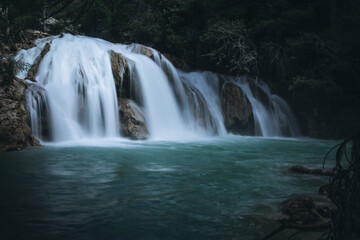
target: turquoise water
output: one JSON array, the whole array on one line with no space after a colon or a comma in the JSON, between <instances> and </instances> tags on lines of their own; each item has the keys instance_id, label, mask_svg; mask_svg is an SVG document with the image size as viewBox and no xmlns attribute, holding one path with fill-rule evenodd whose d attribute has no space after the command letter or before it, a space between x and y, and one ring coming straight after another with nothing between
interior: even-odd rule
<instances>
[{"instance_id":1,"label":"turquoise water","mask_svg":"<svg viewBox=\"0 0 360 240\"><path fill-rule=\"evenodd\" d=\"M329 180L322 177L291 174L286 171L287 167L298 164L310 167L320 167L325 153L337 142L331 141L282 139L272 139L230 136L225 138L217 138L192 142L136 142L117 140L50 145L39 148L0 154L0 193L0 239L255 239L267 233L277 226L273 219L279 215L277 209L278 203L291 196L304 195L316 195L318 188ZM329 161L327 166L332 166L333 162Z\"/></svg>"}]
</instances>

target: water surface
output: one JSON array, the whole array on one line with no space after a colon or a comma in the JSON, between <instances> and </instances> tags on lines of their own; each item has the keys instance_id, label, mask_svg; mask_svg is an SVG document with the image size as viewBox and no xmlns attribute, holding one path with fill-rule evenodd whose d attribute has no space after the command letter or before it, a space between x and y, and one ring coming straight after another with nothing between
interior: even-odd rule
<instances>
[{"instance_id":1,"label":"water surface","mask_svg":"<svg viewBox=\"0 0 360 240\"><path fill-rule=\"evenodd\" d=\"M0 239L255 239L267 233L277 226L273 220L278 214L278 203L292 196L305 195L316 196L319 186L327 182L327 178L305 175L290 174L286 171L287 167L297 164L313 167L320 167L325 153L336 142L315 140L275 139L232 136L191 142L173 142L106 140L50 145L39 148L0 154L0 193Z\"/></svg>"}]
</instances>

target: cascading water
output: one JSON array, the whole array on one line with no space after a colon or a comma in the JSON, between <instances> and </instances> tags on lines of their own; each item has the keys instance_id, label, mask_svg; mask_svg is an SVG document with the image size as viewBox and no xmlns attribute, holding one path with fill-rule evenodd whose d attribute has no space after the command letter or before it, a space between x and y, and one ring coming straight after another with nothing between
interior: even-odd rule
<instances>
[{"instance_id":1,"label":"cascading water","mask_svg":"<svg viewBox=\"0 0 360 240\"><path fill-rule=\"evenodd\" d=\"M114 82L112 74L109 55L106 48L102 47L101 41L83 37L75 37L67 35L63 38L47 39L51 44L51 49L45 56L41 62L37 77L37 82L46 92L46 99L43 101L37 101L38 104L47 104L50 110L49 114L51 120L49 124L51 139L54 141L77 140L83 138L114 137L118 136L119 129L118 122L118 108ZM40 54L42 44L39 44L41 48L36 48L28 54L22 51L19 56L25 55L24 60L32 64L35 60L34 57ZM40 114L31 114L32 126L39 122ZM43 137L38 135L42 130L38 130L33 134L38 138L43 139ZM37 104L32 101L32 106ZM40 125L38 129L45 127ZM34 95L30 91L29 95ZM35 52L39 54L32 54Z\"/></svg>"},{"instance_id":2,"label":"cascading water","mask_svg":"<svg viewBox=\"0 0 360 240\"><path fill-rule=\"evenodd\" d=\"M255 81L256 80L249 81L245 76L240 78L230 78L229 81L238 86L239 86L246 95L249 100L252 107L253 114L255 122L255 134L258 135L267 137L276 136L290 136L297 137L302 135L297 124L296 119L289 106L283 99L276 95L272 95L268 86L263 82L259 80ZM262 94L264 99L268 103L264 103L260 100L262 96L254 97L254 91L258 91ZM252 90L250 84L253 84L255 90Z\"/></svg>"},{"instance_id":3,"label":"cascading water","mask_svg":"<svg viewBox=\"0 0 360 240\"><path fill-rule=\"evenodd\" d=\"M153 49L138 45L123 45L110 43L103 40L80 36L66 35L39 39L35 48L20 51L16 58L30 64L34 63L46 44L50 44L50 51L42 58L36 77L37 82L28 81L27 100L33 135L43 141L63 141L105 137L111 138L120 136L121 123L119 115L119 104L126 84L130 86L129 94L125 97L133 101L131 107L136 103L142 106L136 110L143 112L150 139L171 140L187 139L201 136L218 135L226 135L227 131L224 125L221 102L221 84L217 74L208 72L198 72L186 73L178 70L162 55ZM271 95L266 85L257 86L265 93L271 105L265 106L255 97L248 82L230 77L224 77L226 81L240 87L250 101L253 110L254 120L258 135L268 136L299 135L295 119L287 103L277 96ZM122 65L127 61L128 83L122 78L118 85L115 78L111 53L119 54L123 59ZM24 78L28 75L27 71L19 72L18 77ZM127 70L122 68L119 74L124 74Z\"/></svg>"},{"instance_id":4,"label":"cascading water","mask_svg":"<svg viewBox=\"0 0 360 240\"><path fill-rule=\"evenodd\" d=\"M146 57L141 55L132 56L130 58L136 62L136 71L141 83L142 93L144 104L145 106L149 130L152 138L157 139L171 139L182 138L183 134L188 134L185 124L181 116L179 107L178 107L173 93L164 73L162 71L153 61Z\"/></svg>"}]
</instances>

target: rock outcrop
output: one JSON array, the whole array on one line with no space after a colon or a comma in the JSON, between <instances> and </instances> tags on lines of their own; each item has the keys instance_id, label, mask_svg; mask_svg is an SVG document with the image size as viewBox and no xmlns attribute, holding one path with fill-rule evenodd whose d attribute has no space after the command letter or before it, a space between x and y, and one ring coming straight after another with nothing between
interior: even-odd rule
<instances>
[{"instance_id":1,"label":"rock outcrop","mask_svg":"<svg viewBox=\"0 0 360 240\"><path fill-rule=\"evenodd\" d=\"M245 93L241 89L241 88L231 83L227 82L223 86L221 96L221 103L224 119L225 126L227 130L234 133L250 135L254 133L254 123L251 105Z\"/></svg>"},{"instance_id":2,"label":"rock outcrop","mask_svg":"<svg viewBox=\"0 0 360 240\"><path fill-rule=\"evenodd\" d=\"M148 138L148 130L146 124L144 115L142 109L136 105L136 103L129 99L123 98L119 98L119 109L120 127L121 135L128 138L133 139L139 140Z\"/></svg>"},{"instance_id":3,"label":"rock outcrop","mask_svg":"<svg viewBox=\"0 0 360 240\"><path fill-rule=\"evenodd\" d=\"M39 142L33 137L31 135L31 129L28 123L28 114L26 108L26 104L25 91L27 87L25 82L21 79L15 77L9 82L5 86L3 83L3 78L4 77L0 76L0 147L0 151L18 150L24 148L31 146L40 146Z\"/></svg>"}]
</instances>

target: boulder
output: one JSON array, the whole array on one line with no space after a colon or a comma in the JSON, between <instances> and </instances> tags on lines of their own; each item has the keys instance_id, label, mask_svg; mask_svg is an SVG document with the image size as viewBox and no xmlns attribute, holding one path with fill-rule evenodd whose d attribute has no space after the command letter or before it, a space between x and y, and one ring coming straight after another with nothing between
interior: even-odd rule
<instances>
[{"instance_id":1,"label":"boulder","mask_svg":"<svg viewBox=\"0 0 360 240\"><path fill-rule=\"evenodd\" d=\"M119 98L119 110L120 126L121 136L127 137L131 139L140 140L148 138L148 132L143 111L135 102L129 99L123 98Z\"/></svg>"},{"instance_id":2,"label":"boulder","mask_svg":"<svg viewBox=\"0 0 360 240\"><path fill-rule=\"evenodd\" d=\"M239 134L244 134L246 135L254 133L254 123L251 105L247 97L240 87L226 81L223 86L221 96L221 103L224 119L224 124L228 131Z\"/></svg>"},{"instance_id":3,"label":"boulder","mask_svg":"<svg viewBox=\"0 0 360 240\"><path fill-rule=\"evenodd\" d=\"M4 77L0 76L0 151L5 151L22 149L31 146L40 146L39 142L31 135L31 129L28 123L28 114L26 108L26 104L25 91L27 86L24 80L14 77L10 82L5 85L3 83L3 78Z\"/></svg>"},{"instance_id":4,"label":"boulder","mask_svg":"<svg viewBox=\"0 0 360 240\"><path fill-rule=\"evenodd\" d=\"M30 80L35 82L36 80L36 78L35 78L39 68L41 62L45 56L50 50L50 44L48 43L46 43L43 49L40 54L35 60L29 71L28 71L26 79Z\"/></svg>"}]
</instances>

